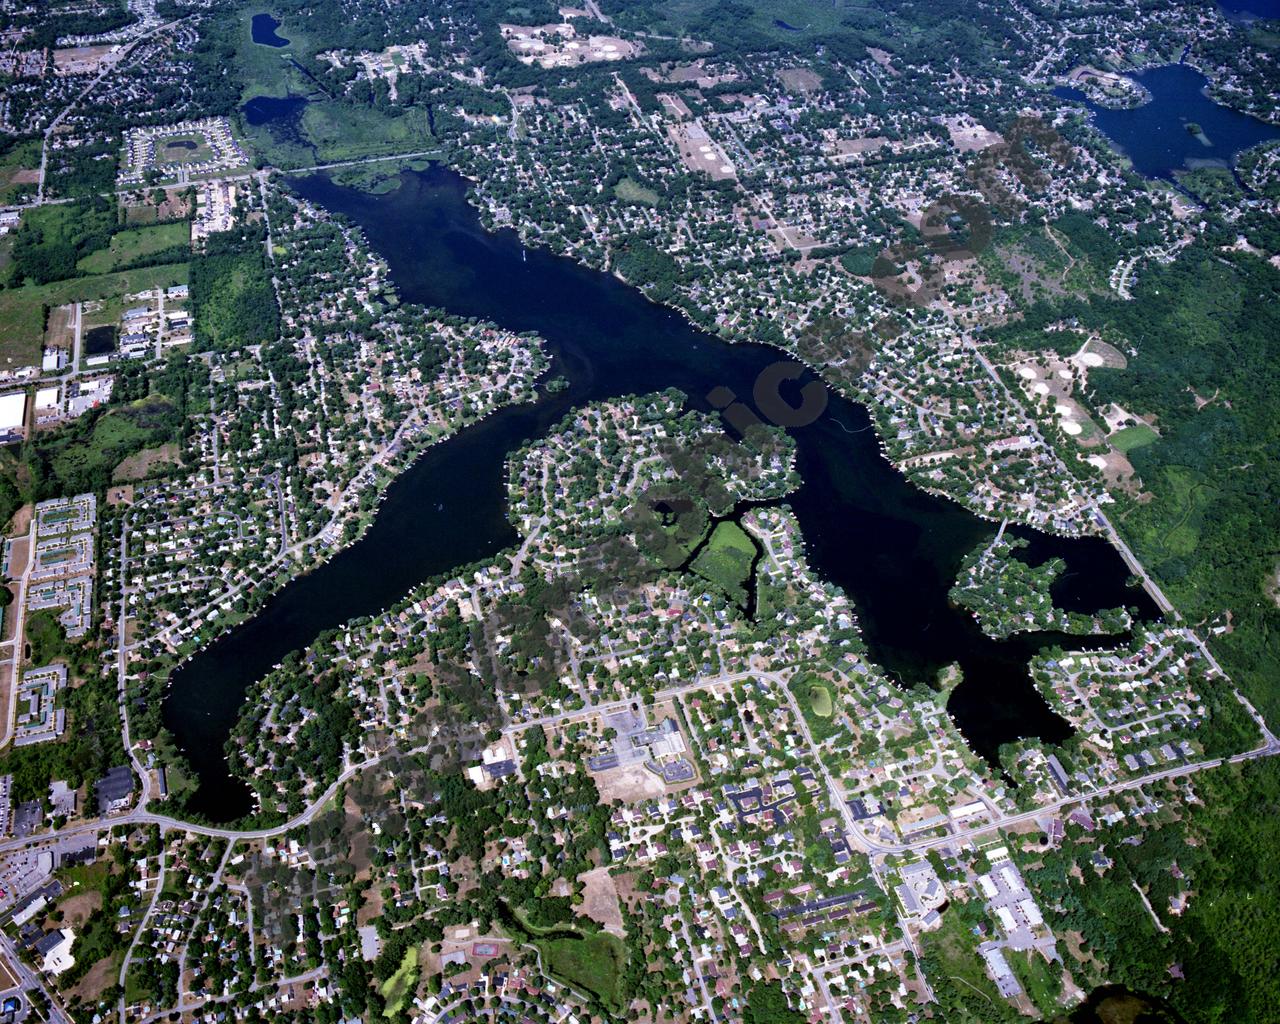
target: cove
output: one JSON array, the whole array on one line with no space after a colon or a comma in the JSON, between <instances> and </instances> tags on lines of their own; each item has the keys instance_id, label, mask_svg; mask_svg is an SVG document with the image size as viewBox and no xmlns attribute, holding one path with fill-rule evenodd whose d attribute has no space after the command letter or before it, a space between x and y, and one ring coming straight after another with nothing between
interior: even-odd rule
<instances>
[{"instance_id":1,"label":"cove","mask_svg":"<svg viewBox=\"0 0 1280 1024\"><path fill-rule=\"evenodd\" d=\"M322 631L382 610L426 580L514 545L518 538L506 518L505 460L509 452L544 435L574 407L612 397L676 388L688 395L690 407L709 412L708 391L723 385L748 402L758 373L786 356L767 345L725 343L613 277L537 248L525 252L514 231L488 232L466 200L466 181L451 170L435 165L423 172L404 172L396 191L375 195L340 186L321 174L292 181L299 194L360 226L374 250L384 257L403 300L492 321L512 331L536 331L546 339L554 362L549 376L563 375L568 386L529 405L507 408L429 450L390 486L365 536L318 569L288 584L255 616L203 649L174 673L164 704L164 720L200 777L188 810L220 822L252 812L248 788L228 774L222 749L249 685ZM1030 735L1058 743L1069 735L1068 724L1054 714L1029 682L1026 660L1047 645L1101 646L1117 641L1040 633L994 642L946 598L962 558L996 529L959 506L913 486L883 458L868 413L861 406L832 394L825 413L811 425L793 431L802 486L786 499L797 515L814 569L851 595L872 657L904 683L931 683L944 665L958 661L965 679L950 695L949 707L974 750L993 761L1000 744ZM1064 557L1072 603L1091 611L1124 604L1153 619L1158 613L1145 594L1128 586L1129 571L1102 539L1066 540L1017 529L1034 542L1031 558Z\"/></svg>"},{"instance_id":2,"label":"cove","mask_svg":"<svg viewBox=\"0 0 1280 1024\"><path fill-rule=\"evenodd\" d=\"M1215 102L1204 93L1207 78L1194 68L1181 64L1171 64L1136 73L1131 76L1151 94L1151 101L1133 109L1112 109L1092 103L1078 90L1065 87L1054 88L1054 96L1083 104L1090 110L1093 123L1132 163L1136 171L1146 177L1172 179L1173 173L1207 165L1229 167L1239 153L1259 143L1280 138L1280 128ZM1198 124L1209 141L1208 146L1186 128L1188 124Z\"/></svg>"},{"instance_id":3,"label":"cove","mask_svg":"<svg viewBox=\"0 0 1280 1024\"><path fill-rule=\"evenodd\" d=\"M282 23L269 13L260 13L253 16L251 23L251 40L256 44L279 48L285 47L290 44L290 40L279 35L276 30Z\"/></svg>"}]
</instances>

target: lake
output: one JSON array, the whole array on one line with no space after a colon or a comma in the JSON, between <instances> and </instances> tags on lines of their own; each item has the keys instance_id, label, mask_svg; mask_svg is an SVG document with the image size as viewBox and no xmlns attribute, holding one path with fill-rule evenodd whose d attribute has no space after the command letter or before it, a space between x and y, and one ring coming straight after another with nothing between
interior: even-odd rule
<instances>
[{"instance_id":1,"label":"lake","mask_svg":"<svg viewBox=\"0 0 1280 1024\"><path fill-rule=\"evenodd\" d=\"M1219 6L1230 16L1234 16L1243 20L1261 19L1280 20L1280 0L1219 0Z\"/></svg>"},{"instance_id":2,"label":"lake","mask_svg":"<svg viewBox=\"0 0 1280 1024\"><path fill-rule=\"evenodd\" d=\"M403 173L398 189L378 196L337 185L321 174L293 181L298 193L359 225L387 263L403 300L492 321L511 331L536 331L547 340L554 364L549 376L563 375L569 386L532 404L506 408L431 449L389 487L379 513L363 538L315 571L288 584L253 618L213 643L174 673L163 716L201 779L190 808L215 820L228 821L252 810L248 788L228 775L222 749L249 685L322 631L386 608L421 582L514 545L518 538L507 520L504 467L508 453L545 434L572 408L611 397L679 388L695 409L711 411L704 395L721 384L746 400L760 372L786 356L769 346L727 344L613 277L542 250L524 250L514 231L487 232L465 199L466 181L445 167ZM1001 743L1032 736L1059 743L1071 731L1031 686L1026 661L1049 644L1096 646L1116 643L1034 633L994 642L946 598L962 558L996 529L954 503L915 488L882 457L867 411L833 394L823 417L793 432L803 485L786 499L798 517L813 565L854 599L871 656L905 683L932 682L942 667L958 661L965 679L950 695L949 707L974 750L993 761ZM1075 611L1135 605L1146 618L1158 613L1145 593L1127 586L1129 574L1120 557L1101 539L1064 540L1017 528L1031 543L1028 561L1062 556L1069 567L1055 592Z\"/></svg>"},{"instance_id":3,"label":"lake","mask_svg":"<svg viewBox=\"0 0 1280 1024\"><path fill-rule=\"evenodd\" d=\"M1132 109L1110 109L1091 102L1079 90L1063 87L1053 89L1055 96L1084 104L1089 109L1093 123L1132 163L1136 171L1146 177L1172 179L1175 172L1202 166L1232 166L1237 154L1257 144L1280 137L1280 128L1217 103L1204 94L1207 78L1194 68L1181 64L1170 64L1130 75L1151 93L1152 101ZM1199 124L1204 140L1189 132L1187 124Z\"/></svg>"},{"instance_id":4,"label":"lake","mask_svg":"<svg viewBox=\"0 0 1280 1024\"><path fill-rule=\"evenodd\" d=\"M253 16L251 23L251 37L253 42L262 45L278 48L288 47L290 40L279 35L276 30L282 23L269 13L260 13Z\"/></svg>"}]
</instances>

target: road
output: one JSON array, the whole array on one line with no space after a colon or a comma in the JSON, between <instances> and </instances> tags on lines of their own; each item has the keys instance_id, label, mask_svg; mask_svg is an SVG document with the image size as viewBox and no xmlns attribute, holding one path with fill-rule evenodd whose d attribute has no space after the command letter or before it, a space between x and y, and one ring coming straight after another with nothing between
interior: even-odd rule
<instances>
[{"instance_id":1,"label":"road","mask_svg":"<svg viewBox=\"0 0 1280 1024\"><path fill-rule=\"evenodd\" d=\"M81 365L83 338L83 314L82 303L76 302L74 306L74 318L73 351L71 365L72 376L78 371Z\"/></svg>"},{"instance_id":2,"label":"road","mask_svg":"<svg viewBox=\"0 0 1280 1024\"><path fill-rule=\"evenodd\" d=\"M141 762L131 740L128 706L128 687L127 683L128 665L127 627L128 617L128 523L122 525L120 547L120 577L121 589L119 618L117 624L117 645L116 660L118 695L121 717L122 738L125 749L129 756L135 773L140 780L141 792L137 810L144 811L151 797L151 773Z\"/></svg>"},{"instance_id":3,"label":"road","mask_svg":"<svg viewBox=\"0 0 1280 1024\"><path fill-rule=\"evenodd\" d=\"M190 834L234 840L251 840L278 837L297 827L310 823L334 797L339 787L359 773L395 756L411 756L428 751L428 745L406 751L390 750L346 767L324 791L302 812L281 824L260 829L243 830L189 822L173 816L155 813L140 808L121 814L68 826L56 832L43 833L23 839L12 839L0 842L0 854L37 846L42 843L77 835L94 834L119 826L156 824L163 829L178 829Z\"/></svg>"},{"instance_id":4,"label":"road","mask_svg":"<svg viewBox=\"0 0 1280 1024\"><path fill-rule=\"evenodd\" d=\"M854 823L854 837L867 853L880 855L923 852L933 848L947 846L993 832L1009 829L1070 806L1099 800L1161 781L1191 775L1204 770L1280 754L1280 741L1270 734L1258 748L1229 757L1183 764L1084 793L1067 795L1026 812L1003 816L990 822L951 832L943 836L926 838L904 844L883 843L870 838Z\"/></svg>"},{"instance_id":5,"label":"road","mask_svg":"<svg viewBox=\"0 0 1280 1024\"><path fill-rule=\"evenodd\" d=\"M8 690L7 705L3 723L3 730L0 734L0 749L8 744L14 733L17 713L17 694L21 664L27 601L27 593L31 571L35 560L36 518L33 512L27 537L27 555L23 573L20 578L17 597L12 606L16 617L13 640L9 642L10 656L8 662L0 662L0 666L7 664L12 667L8 675Z\"/></svg>"},{"instance_id":6,"label":"road","mask_svg":"<svg viewBox=\"0 0 1280 1024\"><path fill-rule=\"evenodd\" d=\"M153 914L165 885L166 855L165 835L162 829L161 836L161 849L158 860L158 870L154 891L127 950L120 969L118 980L120 991L118 1006L118 1019L121 1024L125 1021L125 1000L126 980L133 956L139 941L146 930L148 922Z\"/></svg>"}]
</instances>

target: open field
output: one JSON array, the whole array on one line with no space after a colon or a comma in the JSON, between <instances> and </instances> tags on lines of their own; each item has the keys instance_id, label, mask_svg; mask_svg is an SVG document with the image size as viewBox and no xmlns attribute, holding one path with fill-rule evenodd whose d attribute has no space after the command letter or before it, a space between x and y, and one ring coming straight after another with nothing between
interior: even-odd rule
<instances>
[{"instance_id":1,"label":"open field","mask_svg":"<svg viewBox=\"0 0 1280 1024\"><path fill-rule=\"evenodd\" d=\"M601 866L580 876L584 889L583 914L600 924L606 931L620 937L624 937L624 926L617 888L607 866Z\"/></svg>"},{"instance_id":2,"label":"open field","mask_svg":"<svg viewBox=\"0 0 1280 1024\"><path fill-rule=\"evenodd\" d=\"M758 33L774 42L804 44L838 30L842 20L853 10L870 5L859 2L822 3L815 0L782 0L766 3L761 0L749 0L741 6L752 9L749 17L724 23L719 31L706 32L708 5L694 0L673 0L662 8L667 18L660 27L681 34L692 34L698 37L709 34L720 36L730 31Z\"/></svg>"},{"instance_id":3,"label":"open field","mask_svg":"<svg viewBox=\"0 0 1280 1024\"><path fill-rule=\"evenodd\" d=\"M39 364L41 343L44 336L44 306L51 307L77 301L109 298L157 287L188 283L188 267L184 264L173 264L96 276L70 279L39 286L28 285L21 288L0 291L0 367Z\"/></svg>"},{"instance_id":4,"label":"open field","mask_svg":"<svg viewBox=\"0 0 1280 1024\"><path fill-rule=\"evenodd\" d=\"M38 141L27 141L17 145L0 156L0 204L13 202L27 192L33 192L35 184L38 180L38 169L40 162L40 145Z\"/></svg>"},{"instance_id":5,"label":"open field","mask_svg":"<svg viewBox=\"0 0 1280 1024\"><path fill-rule=\"evenodd\" d=\"M184 134L165 139L162 143L157 145L156 159L158 165L173 163L200 162L212 158L215 154L203 136L191 134Z\"/></svg>"},{"instance_id":6,"label":"open field","mask_svg":"<svg viewBox=\"0 0 1280 1024\"><path fill-rule=\"evenodd\" d=\"M303 129L316 148L318 162L335 162L363 157L431 148L434 141L429 130L429 123L425 109L411 108L400 118L388 118L371 109L349 107L326 101L310 104L302 117Z\"/></svg>"},{"instance_id":7,"label":"open field","mask_svg":"<svg viewBox=\"0 0 1280 1024\"><path fill-rule=\"evenodd\" d=\"M174 442L139 451L120 462L115 468L112 475L113 482L135 481L144 479L161 466L179 464L181 459L179 446Z\"/></svg>"},{"instance_id":8,"label":"open field","mask_svg":"<svg viewBox=\"0 0 1280 1024\"><path fill-rule=\"evenodd\" d=\"M193 212L192 205L185 196L186 188L171 188L162 190L141 190L137 193L121 196L125 224L129 226L146 225L178 218L189 218ZM163 191L164 201L159 207L150 200L154 191Z\"/></svg>"},{"instance_id":9,"label":"open field","mask_svg":"<svg viewBox=\"0 0 1280 1024\"><path fill-rule=\"evenodd\" d=\"M103 274L173 247L186 246L190 239L190 227L186 221L142 227L113 234L109 248L96 251L81 259L77 265L79 270L92 274Z\"/></svg>"},{"instance_id":10,"label":"open field","mask_svg":"<svg viewBox=\"0 0 1280 1024\"><path fill-rule=\"evenodd\" d=\"M623 178L614 188L615 193L619 200L630 203L638 203L651 206L656 206L659 200L658 194L653 190L641 185L630 178Z\"/></svg>"},{"instance_id":11,"label":"open field","mask_svg":"<svg viewBox=\"0 0 1280 1024\"><path fill-rule=\"evenodd\" d=\"M384 1017L391 1018L395 1016L407 1000L411 997L418 974L418 947L410 947L406 952L397 970L381 985L379 990L385 1001Z\"/></svg>"},{"instance_id":12,"label":"open field","mask_svg":"<svg viewBox=\"0 0 1280 1024\"><path fill-rule=\"evenodd\" d=\"M1158 435L1154 429L1144 424L1136 424L1120 430L1108 437L1111 444L1119 451L1126 454L1134 449L1154 443L1158 439Z\"/></svg>"},{"instance_id":13,"label":"open field","mask_svg":"<svg viewBox=\"0 0 1280 1024\"><path fill-rule=\"evenodd\" d=\"M755 542L734 522L721 522L716 527L707 544L691 564L693 571L718 587L729 597L740 604L746 602L747 594L745 588L756 553Z\"/></svg>"},{"instance_id":14,"label":"open field","mask_svg":"<svg viewBox=\"0 0 1280 1024\"><path fill-rule=\"evenodd\" d=\"M582 938L558 938L541 940L537 943L544 960L544 966L550 973L563 979L567 982L597 995L607 1007L616 1009L620 998L619 988L626 959L625 947L618 937L607 932L601 932Z\"/></svg>"},{"instance_id":15,"label":"open field","mask_svg":"<svg viewBox=\"0 0 1280 1024\"><path fill-rule=\"evenodd\" d=\"M603 801L620 800L626 803L636 803L661 796L665 791L665 785L659 777L641 765L633 765L608 769L593 776Z\"/></svg>"}]
</instances>

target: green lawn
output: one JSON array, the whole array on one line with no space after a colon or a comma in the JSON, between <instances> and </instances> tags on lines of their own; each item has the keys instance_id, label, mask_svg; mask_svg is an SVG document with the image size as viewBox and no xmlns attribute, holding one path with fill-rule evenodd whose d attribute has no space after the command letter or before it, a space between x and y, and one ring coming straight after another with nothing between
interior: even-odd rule
<instances>
[{"instance_id":1,"label":"green lawn","mask_svg":"<svg viewBox=\"0 0 1280 1024\"><path fill-rule=\"evenodd\" d=\"M747 599L746 585L757 550L754 542L737 523L725 521L718 524L706 545L690 565L693 571L718 587L731 599L744 606Z\"/></svg>"},{"instance_id":2,"label":"green lawn","mask_svg":"<svg viewBox=\"0 0 1280 1024\"><path fill-rule=\"evenodd\" d=\"M598 932L585 938L559 938L542 940L537 944L542 954L545 968L552 974L575 986L585 989L596 995L612 1010L619 1010L621 1001L620 986L627 957L625 947L620 939L608 932Z\"/></svg>"},{"instance_id":3,"label":"green lawn","mask_svg":"<svg viewBox=\"0 0 1280 1024\"><path fill-rule=\"evenodd\" d=\"M77 268L85 273L94 274L108 273L142 258L176 246L186 246L190 240L190 228L187 221L148 226L119 232L112 236L109 248L96 251L78 261Z\"/></svg>"},{"instance_id":4,"label":"green lawn","mask_svg":"<svg viewBox=\"0 0 1280 1024\"><path fill-rule=\"evenodd\" d=\"M52 282L46 285L0 290L0 366L39 364L44 332L44 306L57 306L72 302L113 297L157 287L188 283L188 268L186 264L172 264L123 272Z\"/></svg>"},{"instance_id":5,"label":"green lawn","mask_svg":"<svg viewBox=\"0 0 1280 1024\"><path fill-rule=\"evenodd\" d=\"M211 158L214 154L203 135L190 133L161 139L157 146L157 163L161 165L170 164L202 162Z\"/></svg>"},{"instance_id":6,"label":"green lawn","mask_svg":"<svg viewBox=\"0 0 1280 1024\"><path fill-rule=\"evenodd\" d=\"M1135 449L1154 443L1159 436L1153 428L1144 424L1138 424L1121 429L1107 438L1115 449L1123 453L1127 453Z\"/></svg>"}]
</instances>

